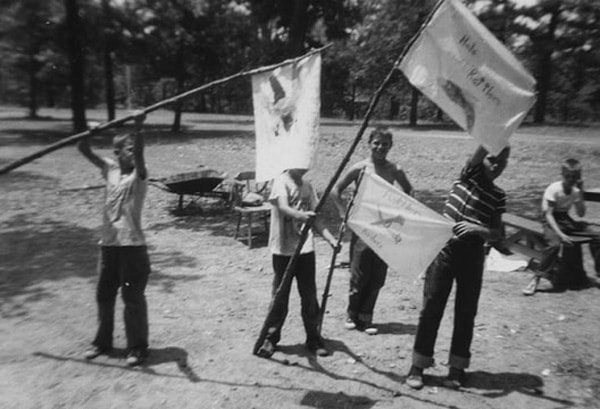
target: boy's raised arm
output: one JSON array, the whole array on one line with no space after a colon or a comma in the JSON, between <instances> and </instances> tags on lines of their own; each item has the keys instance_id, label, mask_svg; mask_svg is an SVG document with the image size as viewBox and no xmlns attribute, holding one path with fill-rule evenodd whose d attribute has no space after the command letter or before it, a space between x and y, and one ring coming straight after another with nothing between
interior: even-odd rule
<instances>
[{"instance_id":1,"label":"boy's raised arm","mask_svg":"<svg viewBox=\"0 0 600 409\"><path fill-rule=\"evenodd\" d=\"M139 176L143 181L147 176L147 172L145 164L144 149L144 143L143 136L141 130L146 117L144 111L134 111L135 119L135 128L133 136L134 142L134 160L136 169Z\"/></svg>"},{"instance_id":2,"label":"boy's raised arm","mask_svg":"<svg viewBox=\"0 0 600 409\"><path fill-rule=\"evenodd\" d=\"M480 144L474 153L469 160L469 164L472 166L475 166L483 162L488 153L487 149L485 148L481 145Z\"/></svg>"}]
</instances>

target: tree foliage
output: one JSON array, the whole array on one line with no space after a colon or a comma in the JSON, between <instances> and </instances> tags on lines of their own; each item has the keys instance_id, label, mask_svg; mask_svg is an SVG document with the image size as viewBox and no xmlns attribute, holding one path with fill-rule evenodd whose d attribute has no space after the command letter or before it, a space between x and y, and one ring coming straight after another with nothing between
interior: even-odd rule
<instances>
[{"instance_id":1,"label":"tree foliage","mask_svg":"<svg viewBox=\"0 0 600 409\"><path fill-rule=\"evenodd\" d=\"M143 106L226 75L300 55L309 49L334 42L323 55L322 109L325 115L356 117L433 6L436 0L79 0L0 0L0 47L4 57L0 63L0 89L4 101L26 105L31 116L35 116L39 105L71 105L74 74L69 65L75 51L85 54L83 94L74 106L94 106L105 103L109 112L128 102L127 72L132 72L133 106ZM541 0L527 8L512 0L467 0L468 4L491 31L516 54L537 79L538 101L532 115L537 123L550 119L566 121L597 120L600 110L600 4L597 0ZM186 110L245 113L251 113L251 87L246 82L220 87L190 99L175 107L174 130L179 128L181 112ZM418 118L434 119L440 117L438 109L422 97L399 74L383 96L376 115L389 118ZM69 34L66 5L73 2L79 7L80 28ZM76 37L81 44L68 46Z\"/></svg>"}]
</instances>

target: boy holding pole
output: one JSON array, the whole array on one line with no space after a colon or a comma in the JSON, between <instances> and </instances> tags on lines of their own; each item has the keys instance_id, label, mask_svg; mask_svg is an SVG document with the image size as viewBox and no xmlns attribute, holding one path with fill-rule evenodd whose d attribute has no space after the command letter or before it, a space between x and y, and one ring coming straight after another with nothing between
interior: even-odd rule
<instances>
[{"instance_id":1,"label":"boy holding pole","mask_svg":"<svg viewBox=\"0 0 600 409\"><path fill-rule=\"evenodd\" d=\"M99 326L91 347L84 353L85 359L93 359L102 354L109 353L113 346L114 310L117 292L120 286L124 305L124 318L128 353L126 361L129 366L141 365L147 356L148 340L148 323L146 297L144 293L150 271L150 265L144 235L141 226L141 213L147 189L147 173L144 157L144 146L141 130L145 117L144 111L135 111L135 131L130 135L118 135L113 140L114 153L116 160L100 157L91 150L88 137L83 139L78 144L79 151L94 165L100 169L106 182L106 189L103 210L103 224L100 244L99 279L96 292Z\"/></svg>"},{"instance_id":2,"label":"boy holding pole","mask_svg":"<svg viewBox=\"0 0 600 409\"><path fill-rule=\"evenodd\" d=\"M267 328L267 335L261 346L254 353L262 358L271 358L281 337L281 330L288 312L289 296L292 282L283 283L283 302L274 306L275 294L281 285L286 268L298 244L303 224L316 217L314 210L318 202L316 192L310 183L302 178L308 169L294 168L285 171L274 179L273 186L269 201L272 205L269 244L274 272L272 291L272 314L269 315L265 324ZM306 335L306 346L308 350L320 356L325 356L329 353L319 332L319 307L317 297L315 278L315 258L313 234L309 231L308 236L301 250L292 273L296 278L298 289L301 299L301 313ZM318 217L314 221L314 228L331 246L337 252L337 240L323 225Z\"/></svg>"},{"instance_id":3,"label":"boy holding pole","mask_svg":"<svg viewBox=\"0 0 600 409\"><path fill-rule=\"evenodd\" d=\"M353 232L351 240L350 263L351 276L346 320L344 324L348 330L357 329L370 335L374 335L379 332L372 322L374 309L379 292L385 281L388 266ZM392 133L386 128L378 127L369 136L368 143L371 150L370 157L353 165L340 179L332 189L331 196L342 219L347 212L346 205L341 197L342 192L353 182L357 185L363 171L373 172L392 184L396 183L408 194L412 194L412 187L403 170L393 163L387 160L387 155L392 146Z\"/></svg>"}]
</instances>

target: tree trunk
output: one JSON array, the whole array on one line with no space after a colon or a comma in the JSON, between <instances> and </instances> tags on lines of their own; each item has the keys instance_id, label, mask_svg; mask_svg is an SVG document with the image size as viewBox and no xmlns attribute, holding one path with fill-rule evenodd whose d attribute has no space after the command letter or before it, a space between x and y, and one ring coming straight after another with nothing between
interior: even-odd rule
<instances>
[{"instance_id":1,"label":"tree trunk","mask_svg":"<svg viewBox=\"0 0 600 409\"><path fill-rule=\"evenodd\" d=\"M36 75L37 71L37 64L35 60L35 52L31 52L29 59L28 69L29 81L29 118L37 118L37 108L38 110L37 95L38 83Z\"/></svg>"},{"instance_id":2,"label":"tree trunk","mask_svg":"<svg viewBox=\"0 0 600 409\"><path fill-rule=\"evenodd\" d=\"M177 56L177 72L176 76L177 86L177 95L178 95L184 92L185 78L185 69L184 64L185 46L182 40L179 42L179 46ZM175 104L174 111L174 120L171 129L172 132L180 132L181 128L181 118L183 106L183 102L180 98Z\"/></svg>"},{"instance_id":3,"label":"tree trunk","mask_svg":"<svg viewBox=\"0 0 600 409\"><path fill-rule=\"evenodd\" d=\"M413 127L417 125L418 104L419 96L419 92L415 87L411 86L411 101L410 108L409 121L409 125Z\"/></svg>"},{"instance_id":4,"label":"tree trunk","mask_svg":"<svg viewBox=\"0 0 600 409\"><path fill-rule=\"evenodd\" d=\"M47 106L52 108L56 106L55 97L55 89L54 84L52 80L48 80L50 81L45 85L46 103Z\"/></svg>"},{"instance_id":5,"label":"tree trunk","mask_svg":"<svg viewBox=\"0 0 600 409\"><path fill-rule=\"evenodd\" d=\"M76 0L65 0L68 41L68 50L70 66L71 109L73 116L73 127L75 132L84 132L87 128L87 124L85 112L84 69L84 54L81 36L83 31L79 15L79 8Z\"/></svg>"},{"instance_id":6,"label":"tree trunk","mask_svg":"<svg viewBox=\"0 0 600 409\"><path fill-rule=\"evenodd\" d=\"M560 6L558 2L552 10L547 34L543 44L542 53L539 60L537 82L537 91L538 95L534 113L534 123L540 124L544 122L546 113L547 99L551 84L552 70L552 56L555 39L555 33L558 23L558 19L560 12Z\"/></svg>"},{"instance_id":7,"label":"tree trunk","mask_svg":"<svg viewBox=\"0 0 600 409\"><path fill-rule=\"evenodd\" d=\"M293 0L293 13L290 24L289 42L290 46L290 52L292 57L301 55L304 51L304 42L307 29L308 13L309 0Z\"/></svg>"},{"instance_id":8,"label":"tree trunk","mask_svg":"<svg viewBox=\"0 0 600 409\"><path fill-rule=\"evenodd\" d=\"M390 100L389 121L394 119L398 116L399 110L400 105L398 100L395 96L391 95Z\"/></svg>"},{"instance_id":9,"label":"tree trunk","mask_svg":"<svg viewBox=\"0 0 600 409\"><path fill-rule=\"evenodd\" d=\"M356 82L352 82L352 90L350 108L350 120L354 120L355 119L356 99Z\"/></svg>"},{"instance_id":10,"label":"tree trunk","mask_svg":"<svg viewBox=\"0 0 600 409\"><path fill-rule=\"evenodd\" d=\"M115 95L114 76L112 52L112 36L113 34L110 28L111 20L111 16L109 0L102 0L102 6L104 17L104 63L105 85L105 93L108 121L115 119Z\"/></svg>"}]
</instances>

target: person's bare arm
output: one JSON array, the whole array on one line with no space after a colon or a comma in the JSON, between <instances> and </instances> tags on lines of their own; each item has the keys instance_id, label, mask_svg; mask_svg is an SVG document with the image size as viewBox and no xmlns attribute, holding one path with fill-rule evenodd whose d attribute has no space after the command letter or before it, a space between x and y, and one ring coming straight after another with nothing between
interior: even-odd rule
<instances>
[{"instance_id":1,"label":"person's bare arm","mask_svg":"<svg viewBox=\"0 0 600 409\"><path fill-rule=\"evenodd\" d=\"M458 237L462 237L466 235L477 235L490 242L497 242L502 240L502 230L501 215L499 214L493 217L490 228L486 227L471 222L463 221L456 223L453 227L453 231Z\"/></svg>"},{"instance_id":2,"label":"person's bare arm","mask_svg":"<svg viewBox=\"0 0 600 409\"><path fill-rule=\"evenodd\" d=\"M144 141L143 136L141 132L145 118L145 114L144 111L134 111L135 119L135 128L133 138L134 148L133 146L134 159L136 170L139 176L143 180L145 180L147 176L147 171L145 163L144 150Z\"/></svg>"},{"instance_id":3,"label":"person's bare arm","mask_svg":"<svg viewBox=\"0 0 600 409\"><path fill-rule=\"evenodd\" d=\"M313 225L315 229L329 244L334 250L339 251L341 247L336 248L337 244L337 239L333 235L324 225L320 217L316 217Z\"/></svg>"},{"instance_id":4,"label":"person's bare arm","mask_svg":"<svg viewBox=\"0 0 600 409\"><path fill-rule=\"evenodd\" d=\"M584 217L586 213L586 208L584 199L583 195L584 193L583 186L583 182L584 181L580 180L576 183L576 185L579 190L578 195L579 193L579 198L576 200L574 204L576 212L579 217Z\"/></svg>"},{"instance_id":5,"label":"person's bare arm","mask_svg":"<svg viewBox=\"0 0 600 409\"><path fill-rule=\"evenodd\" d=\"M347 205L341 196L343 191L353 182L358 181L362 168L355 166L353 166L338 180L331 191L330 195L339 213L340 217L344 217L347 209Z\"/></svg>"},{"instance_id":6,"label":"person's bare arm","mask_svg":"<svg viewBox=\"0 0 600 409\"><path fill-rule=\"evenodd\" d=\"M399 184L402 188L405 193L412 196L413 194L413 190L412 186L408 180L407 176L403 170L396 167L395 178L395 179Z\"/></svg>"},{"instance_id":7,"label":"person's bare arm","mask_svg":"<svg viewBox=\"0 0 600 409\"><path fill-rule=\"evenodd\" d=\"M290 206L289 205L287 196L278 196L274 204L276 205L280 212L287 216L295 219L305 223L311 218L314 218L316 214L314 211L304 211L295 209Z\"/></svg>"}]
</instances>

